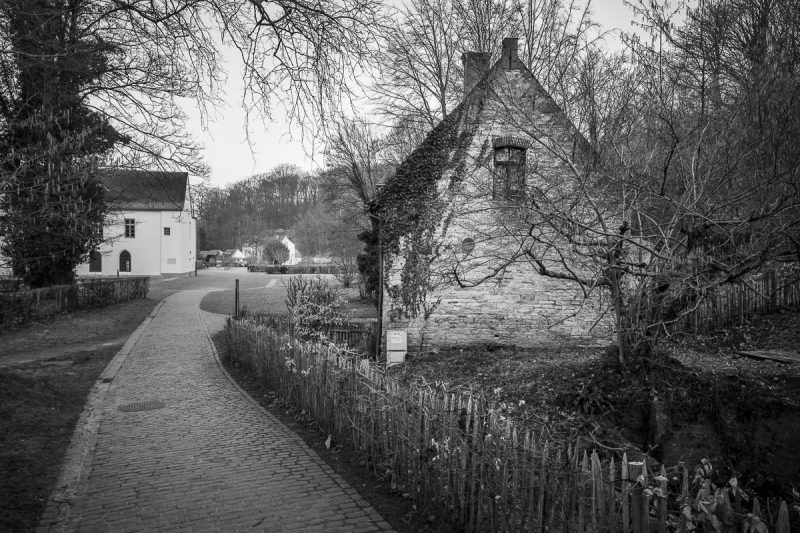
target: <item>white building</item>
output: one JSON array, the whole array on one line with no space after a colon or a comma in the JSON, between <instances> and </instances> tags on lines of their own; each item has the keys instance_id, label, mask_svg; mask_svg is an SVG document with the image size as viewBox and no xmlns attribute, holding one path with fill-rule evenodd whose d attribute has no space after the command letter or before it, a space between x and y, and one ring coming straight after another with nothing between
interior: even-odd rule
<instances>
[{"instance_id":1,"label":"white building","mask_svg":"<svg viewBox=\"0 0 800 533\"><path fill-rule=\"evenodd\" d=\"M102 229L105 241L98 251L92 253L89 262L78 266L77 271L79 276L103 275L108 276L124 275L175 276L186 274L195 271L196 228L187 173L117 169L109 169L101 172L101 181L105 187L111 210Z\"/></svg>"},{"instance_id":2,"label":"white building","mask_svg":"<svg viewBox=\"0 0 800 533\"><path fill-rule=\"evenodd\" d=\"M289 256L288 260L283 265L295 265L301 262L301 254L296 248L295 244L288 238L285 234L282 239L280 239L282 243L286 246L289 251Z\"/></svg>"}]
</instances>

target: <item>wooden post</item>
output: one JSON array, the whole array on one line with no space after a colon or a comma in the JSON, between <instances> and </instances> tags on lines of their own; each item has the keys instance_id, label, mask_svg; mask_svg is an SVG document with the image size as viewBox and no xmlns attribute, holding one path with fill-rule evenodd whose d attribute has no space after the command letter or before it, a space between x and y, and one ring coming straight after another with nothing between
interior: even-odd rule
<instances>
[{"instance_id":1,"label":"wooden post","mask_svg":"<svg viewBox=\"0 0 800 533\"><path fill-rule=\"evenodd\" d=\"M763 519L759 501L758 498L755 498L753 504L752 511L751 511L753 515L761 519L762 517Z\"/></svg>"},{"instance_id":2,"label":"wooden post","mask_svg":"<svg viewBox=\"0 0 800 533\"><path fill-rule=\"evenodd\" d=\"M235 318L239 319L239 306L240 302L239 285L239 281L238 277L235 281Z\"/></svg>"},{"instance_id":3,"label":"wooden post","mask_svg":"<svg viewBox=\"0 0 800 533\"><path fill-rule=\"evenodd\" d=\"M605 496L603 475L599 457L595 450L591 457L591 470L593 486L592 489L592 524L596 531L598 526L602 530L607 530L606 514L607 510L605 502Z\"/></svg>"},{"instance_id":4,"label":"wooden post","mask_svg":"<svg viewBox=\"0 0 800 533\"><path fill-rule=\"evenodd\" d=\"M770 310L772 312L776 312L779 307L778 290L777 292L776 273L774 269L769 272L768 282L769 280Z\"/></svg>"},{"instance_id":5,"label":"wooden post","mask_svg":"<svg viewBox=\"0 0 800 533\"><path fill-rule=\"evenodd\" d=\"M645 501L643 484L638 481L639 476L644 474L644 462L628 462L628 474L627 479L631 483L630 487L631 501L630 510L633 533L646 533L645 524L647 520L647 515L643 516L643 511L645 508Z\"/></svg>"},{"instance_id":6,"label":"wooden post","mask_svg":"<svg viewBox=\"0 0 800 533\"><path fill-rule=\"evenodd\" d=\"M790 524L789 513L787 505L785 500L781 500L777 517L774 528L775 533L790 533Z\"/></svg>"},{"instance_id":7,"label":"wooden post","mask_svg":"<svg viewBox=\"0 0 800 533\"><path fill-rule=\"evenodd\" d=\"M585 531L586 520L585 513L586 479L589 475L588 457L586 451L584 451L581 463L580 472L578 476L578 488L577 492L578 514L578 519L576 531L580 532Z\"/></svg>"},{"instance_id":8,"label":"wooden post","mask_svg":"<svg viewBox=\"0 0 800 533\"><path fill-rule=\"evenodd\" d=\"M666 533L667 511L667 474L664 466L662 465L660 473L659 489L661 493L658 499L658 529L659 533Z\"/></svg>"},{"instance_id":9,"label":"wooden post","mask_svg":"<svg viewBox=\"0 0 800 533\"><path fill-rule=\"evenodd\" d=\"M626 453L623 455L621 469L622 493L622 529L623 533L630 533L631 529L630 512L630 504L629 499L631 483L630 484L629 467Z\"/></svg>"},{"instance_id":10,"label":"wooden post","mask_svg":"<svg viewBox=\"0 0 800 533\"><path fill-rule=\"evenodd\" d=\"M539 484L536 503L536 513L535 530L537 533L541 533L544 522L544 514L545 494L548 478L548 458L549 450L547 441L543 439L544 446L542 451L538 474Z\"/></svg>"},{"instance_id":11,"label":"wooden post","mask_svg":"<svg viewBox=\"0 0 800 533\"><path fill-rule=\"evenodd\" d=\"M617 524L616 519L616 508L615 504L616 496L615 484L616 478L616 473L615 471L616 467L614 459L612 456L609 468L609 490L608 513L608 524L610 533L615 533Z\"/></svg>"}]
</instances>

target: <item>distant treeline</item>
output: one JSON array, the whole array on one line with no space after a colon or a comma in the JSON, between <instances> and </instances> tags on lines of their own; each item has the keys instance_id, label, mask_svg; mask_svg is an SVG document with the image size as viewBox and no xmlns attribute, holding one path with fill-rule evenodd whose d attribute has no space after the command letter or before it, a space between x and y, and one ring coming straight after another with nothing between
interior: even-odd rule
<instances>
[{"instance_id":1,"label":"distant treeline","mask_svg":"<svg viewBox=\"0 0 800 533\"><path fill-rule=\"evenodd\" d=\"M283 164L265 173L257 174L222 188L215 188L204 185L197 186L193 192L198 221L198 248L202 250L240 248L245 244L260 245L274 237L277 229L288 230L290 237L304 256L329 254L344 249L352 251L357 231L341 221L342 215L325 200L323 175L307 173L295 166Z\"/></svg>"}]
</instances>

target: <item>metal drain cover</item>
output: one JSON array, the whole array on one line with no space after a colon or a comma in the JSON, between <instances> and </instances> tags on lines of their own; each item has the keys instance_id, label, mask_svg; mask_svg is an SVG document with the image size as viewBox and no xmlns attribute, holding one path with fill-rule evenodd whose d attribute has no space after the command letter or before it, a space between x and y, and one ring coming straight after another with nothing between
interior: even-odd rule
<instances>
[{"instance_id":1,"label":"metal drain cover","mask_svg":"<svg viewBox=\"0 0 800 533\"><path fill-rule=\"evenodd\" d=\"M153 400L147 401L135 402L118 406L118 411L128 412L132 412L145 411L159 409L166 407L166 403L162 401Z\"/></svg>"}]
</instances>

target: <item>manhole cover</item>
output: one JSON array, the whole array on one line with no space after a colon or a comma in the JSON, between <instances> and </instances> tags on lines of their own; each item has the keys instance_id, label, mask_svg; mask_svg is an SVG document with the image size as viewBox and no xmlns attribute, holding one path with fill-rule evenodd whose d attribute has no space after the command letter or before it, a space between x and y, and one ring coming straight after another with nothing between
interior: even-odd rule
<instances>
[{"instance_id":1,"label":"manhole cover","mask_svg":"<svg viewBox=\"0 0 800 533\"><path fill-rule=\"evenodd\" d=\"M166 407L166 403L162 401L157 401L153 400L151 401L147 401L135 402L123 405L118 406L118 410L125 412L134 412L152 410L158 409Z\"/></svg>"}]
</instances>

